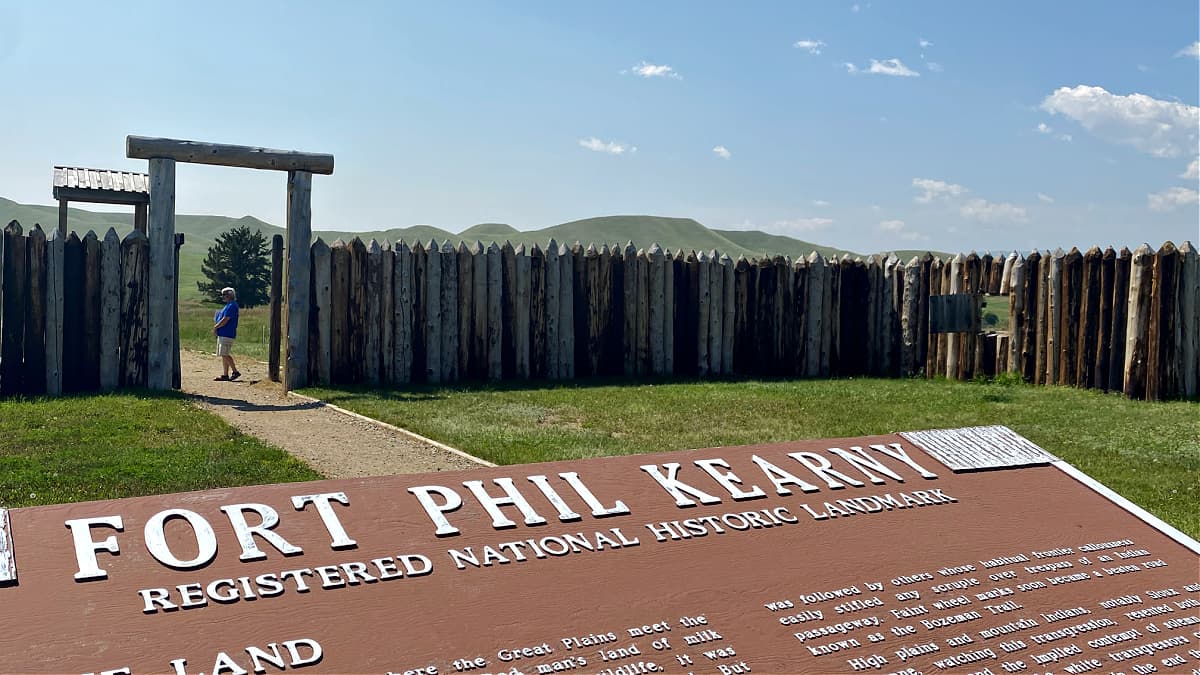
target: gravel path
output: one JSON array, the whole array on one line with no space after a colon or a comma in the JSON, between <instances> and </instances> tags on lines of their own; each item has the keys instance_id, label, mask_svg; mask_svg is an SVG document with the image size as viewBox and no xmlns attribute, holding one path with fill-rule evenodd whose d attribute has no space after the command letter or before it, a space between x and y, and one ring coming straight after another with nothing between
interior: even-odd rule
<instances>
[{"instance_id":1,"label":"gravel path","mask_svg":"<svg viewBox=\"0 0 1200 675\"><path fill-rule=\"evenodd\" d=\"M377 425L357 419L331 409L320 403L312 403L284 396L279 385L267 380L267 364L241 359L237 360L243 376L237 382L215 382L212 378L220 374L220 362L216 356L181 349L182 391L192 395L198 406L212 411L243 432L289 452L329 478L346 478L470 469L481 466L466 458Z\"/></svg>"}]
</instances>

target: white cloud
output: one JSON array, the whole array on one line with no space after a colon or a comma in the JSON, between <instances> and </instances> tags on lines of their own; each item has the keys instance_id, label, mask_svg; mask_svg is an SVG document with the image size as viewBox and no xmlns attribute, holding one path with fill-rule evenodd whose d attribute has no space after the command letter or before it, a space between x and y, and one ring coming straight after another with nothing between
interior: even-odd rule
<instances>
[{"instance_id":1,"label":"white cloud","mask_svg":"<svg viewBox=\"0 0 1200 675\"><path fill-rule=\"evenodd\" d=\"M849 74L854 74L863 73L905 77L919 77L919 73L910 69L906 66L897 58L881 60L870 59L870 66L865 69L860 68L854 64L849 62L842 63Z\"/></svg>"},{"instance_id":2,"label":"white cloud","mask_svg":"<svg viewBox=\"0 0 1200 675\"><path fill-rule=\"evenodd\" d=\"M948 183L938 180L923 178L914 178L911 185L923 192L914 199L919 203L930 203L936 199L957 196L966 193L967 189L960 185Z\"/></svg>"},{"instance_id":3,"label":"white cloud","mask_svg":"<svg viewBox=\"0 0 1200 675\"><path fill-rule=\"evenodd\" d=\"M644 78L662 77L681 80L682 76L669 65L658 65L643 61L632 67L632 72Z\"/></svg>"},{"instance_id":4,"label":"white cloud","mask_svg":"<svg viewBox=\"0 0 1200 675\"><path fill-rule=\"evenodd\" d=\"M1040 201L1044 203L1051 204L1055 202L1055 199L1045 194L1041 193L1037 193L1037 197Z\"/></svg>"},{"instance_id":5,"label":"white cloud","mask_svg":"<svg viewBox=\"0 0 1200 675\"><path fill-rule=\"evenodd\" d=\"M1036 128L1036 131L1043 134L1048 134L1052 133L1053 129L1044 123L1039 123Z\"/></svg>"},{"instance_id":6,"label":"white cloud","mask_svg":"<svg viewBox=\"0 0 1200 675\"><path fill-rule=\"evenodd\" d=\"M918 45L923 49L933 46L934 43L925 39L920 37Z\"/></svg>"},{"instance_id":7,"label":"white cloud","mask_svg":"<svg viewBox=\"0 0 1200 675\"><path fill-rule=\"evenodd\" d=\"M932 72L941 72L944 70L942 65L939 63L931 61L926 63L928 70Z\"/></svg>"},{"instance_id":8,"label":"white cloud","mask_svg":"<svg viewBox=\"0 0 1200 675\"><path fill-rule=\"evenodd\" d=\"M1200 193L1192 189L1176 186L1157 193L1148 194L1148 205L1151 210L1160 211L1170 211L1180 207L1200 203Z\"/></svg>"},{"instance_id":9,"label":"white cloud","mask_svg":"<svg viewBox=\"0 0 1200 675\"><path fill-rule=\"evenodd\" d=\"M1012 222L1025 222L1027 217L1025 208L1008 203L996 203L977 198L968 201L960 207L960 213L963 217L970 218L989 223L1005 221Z\"/></svg>"},{"instance_id":10,"label":"white cloud","mask_svg":"<svg viewBox=\"0 0 1200 675\"><path fill-rule=\"evenodd\" d=\"M814 55L819 55L825 44L822 40L812 40L806 39L795 42L793 46L796 48L803 49Z\"/></svg>"},{"instance_id":11,"label":"white cloud","mask_svg":"<svg viewBox=\"0 0 1200 675\"><path fill-rule=\"evenodd\" d=\"M1195 180L1200 179L1200 159L1193 159L1186 169L1185 173L1180 176L1181 178Z\"/></svg>"},{"instance_id":12,"label":"white cloud","mask_svg":"<svg viewBox=\"0 0 1200 675\"><path fill-rule=\"evenodd\" d=\"M597 152L601 152L616 155L620 155L628 153L635 153L637 150L636 146L629 146L625 144L616 142L607 142L595 137L589 137L584 139L579 139L578 144L582 147Z\"/></svg>"},{"instance_id":13,"label":"white cloud","mask_svg":"<svg viewBox=\"0 0 1200 675\"><path fill-rule=\"evenodd\" d=\"M719 145L712 148L712 152L721 158L727 160L731 158L731 153L724 145Z\"/></svg>"},{"instance_id":14,"label":"white cloud","mask_svg":"<svg viewBox=\"0 0 1200 675\"><path fill-rule=\"evenodd\" d=\"M905 227L905 223L901 220L896 219L894 220L884 220L879 223L878 228L880 231L889 232L901 232Z\"/></svg>"},{"instance_id":15,"label":"white cloud","mask_svg":"<svg viewBox=\"0 0 1200 675\"><path fill-rule=\"evenodd\" d=\"M850 8L853 13L857 13L859 12L861 8L859 4L855 3Z\"/></svg>"},{"instance_id":16,"label":"white cloud","mask_svg":"<svg viewBox=\"0 0 1200 675\"><path fill-rule=\"evenodd\" d=\"M829 201L817 199L812 201L812 205L818 207L827 207L832 205Z\"/></svg>"},{"instance_id":17,"label":"white cloud","mask_svg":"<svg viewBox=\"0 0 1200 675\"><path fill-rule=\"evenodd\" d=\"M1189 45L1178 51L1175 55L1176 58L1183 57L1191 57L1200 59L1200 40Z\"/></svg>"},{"instance_id":18,"label":"white cloud","mask_svg":"<svg viewBox=\"0 0 1200 675\"><path fill-rule=\"evenodd\" d=\"M1158 157L1174 157L1195 152L1200 126L1200 107L1157 99L1143 94L1117 95L1098 87L1081 85L1074 87L1061 87L1042 101L1041 108L1052 114L1061 114L1077 122L1085 129L1105 141L1133 147L1142 152Z\"/></svg>"},{"instance_id":19,"label":"white cloud","mask_svg":"<svg viewBox=\"0 0 1200 675\"><path fill-rule=\"evenodd\" d=\"M778 231L805 232L811 232L825 229L835 222L829 218L813 217L815 218L800 218L780 221L776 221L771 229Z\"/></svg>"}]
</instances>

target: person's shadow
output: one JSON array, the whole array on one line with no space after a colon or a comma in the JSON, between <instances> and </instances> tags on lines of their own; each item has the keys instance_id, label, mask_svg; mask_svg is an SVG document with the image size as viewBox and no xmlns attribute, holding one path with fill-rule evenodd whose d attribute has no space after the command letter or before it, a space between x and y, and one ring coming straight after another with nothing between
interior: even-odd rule
<instances>
[{"instance_id":1,"label":"person's shadow","mask_svg":"<svg viewBox=\"0 0 1200 675\"><path fill-rule=\"evenodd\" d=\"M194 395L198 399L213 406L221 406L244 412L279 412L299 410L308 410L322 408L325 404L319 401L301 401L294 403L282 404L264 404L252 403L245 399L241 399L202 395Z\"/></svg>"}]
</instances>

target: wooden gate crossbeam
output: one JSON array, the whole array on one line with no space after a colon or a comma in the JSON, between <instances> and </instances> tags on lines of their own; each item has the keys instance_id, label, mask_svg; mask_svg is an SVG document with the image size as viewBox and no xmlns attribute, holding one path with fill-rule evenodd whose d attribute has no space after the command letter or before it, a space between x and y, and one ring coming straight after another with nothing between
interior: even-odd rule
<instances>
[{"instance_id":1,"label":"wooden gate crossbeam","mask_svg":"<svg viewBox=\"0 0 1200 675\"><path fill-rule=\"evenodd\" d=\"M311 174L333 174L334 155L130 135L126 140L126 157L149 160L150 192L150 221L149 340L150 344L148 386L155 389L170 389L174 342L174 296L177 283L174 261L175 197L175 162L182 162L288 172L285 265L286 287L284 325L287 343L283 385L285 391L307 385L311 220Z\"/></svg>"}]
</instances>

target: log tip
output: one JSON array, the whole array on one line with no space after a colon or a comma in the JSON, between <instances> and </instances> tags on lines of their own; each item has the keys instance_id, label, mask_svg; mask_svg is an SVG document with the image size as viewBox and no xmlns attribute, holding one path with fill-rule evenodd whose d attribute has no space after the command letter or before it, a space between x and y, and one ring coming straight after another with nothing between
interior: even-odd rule
<instances>
[{"instance_id":1,"label":"log tip","mask_svg":"<svg viewBox=\"0 0 1200 675\"><path fill-rule=\"evenodd\" d=\"M1189 256L1196 254L1196 250L1191 241L1186 239L1179 247L1179 252L1184 255Z\"/></svg>"},{"instance_id":2,"label":"log tip","mask_svg":"<svg viewBox=\"0 0 1200 675\"><path fill-rule=\"evenodd\" d=\"M379 242L374 238L372 238L367 246L368 252L372 254L380 253L382 249L381 248Z\"/></svg>"},{"instance_id":3,"label":"log tip","mask_svg":"<svg viewBox=\"0 0 1200 675\"><path fill-rule=\"evenodd\" d=\"M111 238L112 240L119 241L120 239L114 227L110 227L106 233L105 232L104 240L107 241Z\"/></svg>"},{"instance_id":4,"label":"log tip","mask_svg":"<svg viewBox=\"0 0 1200 675\"><path fill-rule=\"evenodd\" d=\"M455 252L455 248L453 244L450 239L446 239L442 245L441 252L445 254L452 254Z\"/></svg>"},{"instance_id":5,"label":"log tip","mask_svg":"<svg viewBox=\"0 0 1200 675\"><path fill-rule=\"evenodd\" d=\"M1166 255L1173 254L1177 252L1177 248L1173 242L1168 240L1161 246L1158 252L1161 255Z\"/></svg>"},{"instance_id":6,"label":"log tip","mask_svg":"<svg viewBox=\"0 0 1200 675\"><path fill-rule=\"evenodd\" d=\"M473 254L479 254L484 252L485 248L481 241L477 238L472 245L471 250Z\"/></svg>"}]
</instances>

